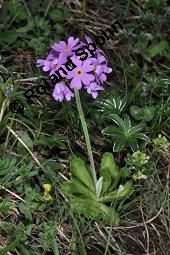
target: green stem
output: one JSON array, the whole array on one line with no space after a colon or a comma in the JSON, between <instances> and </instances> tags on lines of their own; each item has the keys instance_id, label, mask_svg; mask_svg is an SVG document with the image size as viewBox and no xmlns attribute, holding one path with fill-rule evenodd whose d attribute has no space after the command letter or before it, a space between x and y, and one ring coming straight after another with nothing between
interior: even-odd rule
<instances>
[{"instance_id":1,"label":"green stem","mask_svg":"<svg viewBox=\"0 0 170 255\"><path fill-rule=\"evenodd\" d=\"M79 114L83 130L85 138L87 149L89 159L91 168L91 172L93 179L94 183L96 184L97 181L95 168L93 156L92 152L92 148L91 147L89 135L86 123L83 111L80 98L79 92L76 88L74 91L75 91L75 95L77 107Z\"/></svg>"},{"instance_id":2,"label":"green stem","mask_svg":"<svg viewBox=\"0 0 170 255\"><path fill-rule=\"evenodd\" d=\"M82 3L82 11L84 17L86 14L86 0L83 0Z\"/></svg>"}]
</instances>

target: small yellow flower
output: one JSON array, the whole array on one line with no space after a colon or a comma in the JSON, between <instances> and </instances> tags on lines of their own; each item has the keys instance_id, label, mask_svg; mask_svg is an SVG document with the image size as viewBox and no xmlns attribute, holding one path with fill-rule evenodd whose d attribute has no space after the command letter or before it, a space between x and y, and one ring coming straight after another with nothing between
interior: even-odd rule
<instances>
[{"instance_id":1,"label":"small yellow flower","mask_svg":"<svg viewBox=\"0 0 170 255\"><path fill-rule=\"evenodd\" d=\"M52 189L50 184L43 184L44 190L45 190L44 193L43 199L47 201L53 200L52 199L52 197L49 193L51 190Z\"/></svg>"},{"instance_id":2,"label":"small yellow flower","mask_svg":"<svg viewBox=\"0 0 170 255\"><path fill-rule=\"evenodd\" d=\"M43 186L45 190L46 193L47 191L47 193L51 191L51 185L49 184L43 184Z\"/></svg>"},{"instance_id":3,"label":"small yellow flower","mask_svg":"<svg viewBox=\"0 0 170 255\"><path fill-rule=\"evenodd\" d=\"M51 195L49 194L44 194L43 198L45 201L49 201L53 199Z\"/></svg>"}]
</instances>

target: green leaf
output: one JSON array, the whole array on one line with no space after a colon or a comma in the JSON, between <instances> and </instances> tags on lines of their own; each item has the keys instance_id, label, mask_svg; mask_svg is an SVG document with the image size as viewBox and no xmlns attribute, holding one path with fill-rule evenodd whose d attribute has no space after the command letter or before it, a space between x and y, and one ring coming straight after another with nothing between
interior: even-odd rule
<instances>
[{"instance_id":1,"label":"green leaf","mask_svg":"<svg viewBox=\"0 0 170 255\"><path fill-rule=\"evenodd\" d=\"M32 221L32 215L30 211L30 208L28 206L21 202L19 205L19 209L22 214L24 214L25 218L30 219L28 220Z\"/></svg>"},{"instance_id":2,"label":"green leaf","mask_svg":"<svg viewBox=\"0 0 170 255\"><path fill-rule=\"evenodd\" d=\"M26 132L19 131L17 132L22 141L23 141L28 148L32 151L33 149L33 144L32 140ZM18 141L17 146L17 150L18 154L22 155L23 156L27 155L28 153L28 152L24 146L19 142L21 141Z\"/></svg>"},{"instance_id":3,"label":"green leaf","mask_svg":"<svg viewBox=\"0 0 170 255\"><path fill-rule=\"evenodd\" d=\"M9 31L1 32L0 35L0 40L4 42L9 44L14 43L17 39L17 35L16 31L12 30L7 30Z\"/></svg>"},{"instance_id":4,"label":"green leaf","mask_svg":"<svg viewBox=\"0 0 170 255\"><path fill-rule=\"evenodd\" d=\"M2 85L4 81L3 82L3 78L0 74L0 87Z\"/></svg>"},{"instance_id":5,"label":"green leaf","mask_svg":"<svg viewBox=\"0 0 170 255\"><path fill-rule=\"evenodd\" d=\"M143 117L145 121L151 121L153 119L155 112L155 107L153 106L146 106L143 110Z\"/></svg>"},{"instance_id":6,"label":"green leaf","mask_svg":"<svg viewBox=\"0 0 170 255\"><path fill-rule=\"evenodd\" d=\"M8 71L4 66L0 65L0 72L3 73L8 74Z\"/></svg>"},{"instance_id":7,"label":"green leaf","mask_svg":"<svg viewBox=\"0 0 170 255\"><path fill-rule=\"evenodd\" d=\"M0 86L0 114L1 112L2 108L1 110L1 105L2 105L5 99L4 94Z\"/></svg>"},{"instance_id":8,"label":"green leaf","mask_svg":"<svg viewBox=\"0 0 170 255\"><path fill-rule=\"evenodd\" d=\"M10 244L9 244L5 247L0 250L0 254L3 255L10 254L7 252L14 250L14 249L17 244L18 243L22 240L24 233L20 233L15 239L10 242Z\"/></svg>"},{"instance_id":9,"label":"green leaf","mask_svg":"<svg viewBox=\"0 0 170 255\"><path fill-rule=\"evenodd\" d=\"M20 27L16 29L16 32L19 33L27 33L33 29L34 28L34 24L33 20L28 20L28 22L26 26Z\"/></svg>"},{"instance_id":10,"label":"green leaf","mask_svg":"<svg viewBox=\"0 0 170 255\"><path fill-rule=\"evenodd\" d=\"M110 116L113 121L124 131L126 131L127 128L126 127L123 120L118 116L115 114L111 114Z\"/></svg>"},{"instance_id":11,"label":"green leaf","mask_svg":"<svg viewBox=\"0 0 170 255\"><path fill-rule=\"evenodd\" d=\"M139 147L136 139L134 138L130 138L128 141L128 143L131 148L134 152L138 150Z\"/></svg>"},{"instance_id":12,"label":"green leaf","mask_svg":"<svg viewBox=\"0 0 170 255\"><path fill-rule=\"evenodd\" d=\"M124 167L125 168L121 168L120 171L120 176L126 178L130 176L132 171L130 168Z\"/></svg>"},{"instance_id":13,"label":"green leaf","mask_svg":"<svg viewBox=\"0 0 170 255\"><path fill-rule=\"evenodd\" d=\"M75 198L71 199L70 204L72 210L77 213L83 214L88 218L102 218L102 214L100 210L99 209L99 203L96 201L92 199L81 198L79 197L73 197Z\"/></svg>"},{"instance_id":14,"label":"green leaf","mask_svg":"<svg viewBox=\"0 0 170 255\"><path fill-rule=\"evenodd\" d=\"M57 22L58 21L62 21L64 17L63 18L63 14L62 11L58 9L55 9L49 12L49 17L53 20Z\"/></svg>"},{"instance_id":15,"label":"green leaf","mask_svg":"<svg viewBox=\"0 0 170 255\"><path fill-rule=\"evenodd\" d=\"M102 133L106 135L118 135L122 134L122 130L120 128L113 126L112 127L108 127L102 130Z\"/></svg>"},{"instance_id":16,"label":"green leaf","mask_svg":"<svg viewBox=\"0 0 170 255\"><path fill-rule=\"evenodd\" d=\"M125 137L119 136L115 139L113 147L113 149L114 152L121 151L119 150L123 149L126 143L126 141Z\"/></svg>"},{"instance_id":17,"label":"green leaf","mask_svg":"<svg viewBox=\"0 0 170 255\"><path fill-rule=\"evenodd\" d=\"M153 45L148 48L146 53L152 58L159 54L160 54L168 48L168 43L166 41L162 40L162 41L153 46Z\"/></svg>"},{"instance_id":18,"label":"green leaf","mask_svg":"<svg viewBox=\"0 0 170 255\"><path fill-rule=\"evenodd\" d=\"M52 136L48 136L48 137L41 135L39 137L37 141L36 140L36 144L39 144L40 145L49 147L51 149L55 146L56 146L62 149L66 149L64 148L66 147L64 141L65 143L66 138L62 135L57 132L55 132Z\"/></svg>"},{"instance_id":19,"label":"green leaf","mask_svg":"<svg viewBox=\"0 0 170 255\"><path fill-rule=\"evenodd\" d=\"M68 18L70 14L70 11L68 7L66 6L64 6L63 9L63 14L65 18Z\"/></svg>"},{"instance_id":20,"label":"green leaf","mask_svg":"<svg viewBox=\"0 0 170 255\"><path fill-rule=\"evenodd\" d=\"M37 54L41 55L44 51L45 48L44 37L40 37L38 38L32 38L28 43L29 47L33 48L37 53Z\"/></svg>"},{"instance_id":21,"label":"green leaf","mask_svg":"<svg viewBox=\"0 0 170 255\"><path fill-rule=\"evenodd\" d=\"M81 194L82 197L89 198L94 198L95 196L95 195L92 191L76 178L72 177L72 179L67 181L63 183L63 187L64 191L68 193L69 194L76 195Z\"/></svg>"},{"instance_id":22,"label":"green leaf","mask_svg":"<svg viewBox=\"0 0 170 255\"><path fill-rule=\"evenodd\" d=\"M137 106L133 105L135 106L131 106L130 109L130 113L134 119L138 120L151 121L153 119L155 111L155 107L151 106L145 106L145 108L141 108Z\"/></svg>"},{"instance_id":23,"label":"green leaf","mask_svg":"<svg viewBox=\"0 0 170 255\"><path fill-rule=\"evenodd\" d=\"M0 161L0 176L4 175L6 174L14 168L16 164L16 158L10 155L5 155Z\"/></svg>"},{"instance_id":24,"label":"green leaf","mask_svg":"<svg viewBox=\"0 0 170 255\"><path fill-rule=\"evenodd\" d=\"M63 34L65 30L64 29L63 25L56 23L54 26L54 27L57 31L58 34Z\"/></svg>"},{"instance_id":25,"label":"green leaf","mask_svg":"<svg viewBox=\"0 0 170 255\"><path fill-rule=\"evenodd\" d=\"M135 120L141 120L143 117L143 113L141 108L135 105L132 105L129 110L130 112L130 113Z\"/></svg>"},{"instance_id":26,"label":"green leaf","mask_svg":"<svg viewBox=\"0 0 170 255\"><path fill-rule=\"evenodd\" d=\"M114 208L109 207L94 200L90 199L84 199L76 197L77 198L72 199L70 204L73 211L77 213L84 214L87 218L91 218L97 220L102 220L102 219L108 222L113 222L111 223L115 226L118 225L119 221L119 218L117 213Z\"/></svg>"},{"instance_id":27,"label":"green leaf","mask_svg":"<svg viewBox=\"0 0 170 255\"><path fill-rule=\"evenodd\" d=\"M119 185L119 188L113 191L108 193L104 196L103 197L101 200L103 202L111 202L116 201L123 198L128 196L133 193L134 189L132 183L128 181L129 182L127 182L123 185Z\"/></svg>"},{"instance_id":28,"label":"green leaf","mask_svg":"<svg viewBox=\"0 0 170 255\"><path fill-rule=\"evenodd\" d=\"M16 18L23 20L26 19L28 15L27 16L27 12L24 6L25 5L20 4L18 0L11 0L10 2L9 0L8 7L9 9L13 19L17 19Z\"/></svg>"},{"instance_id":29,"label":"green leaf","mask_svg":"<svg viewBox=\"0 0 170 255\"><path fill-rule=\"evenodd\" d=\"M93 180L86 166L84 161L80 158L75 157L72 161L71 159L70 165L71 169L71 175L75 177L89 188L90 190L94 192L95 191L95 187L93 181Z\"/></svg>"},{"instance_id":30,"label":"green leaf","mask_svg":"<svg viewBox=\"0 0 170 255\"><path fill-rule=\"evenodd\" d=\"M99 197L101 193L103 185L103 177L101 177L97 180L96 185L96 196Z\"/></svg>"},{"instance_id":31,"label":"green leaf","mask_svg":"<svg viewBox=\"0 0 170 255\"><path fill-rule=\"evenodd\" d=\"M147 141L150 141L149 137L142 133L139 133L135 135L135 138L140 139Z\"/></svg>"},{"instance_id":32,"label":"green leaf","mask_svg":"<svg viewBox=\"0 0 170 255\"><path fill-rule=\"evenodd\" d=\"M143 129L145 126L145 124L141 124L137 125L133 127L129 130L129 134L131 135L135 135L134 134L139 132L139 131L143 130Z\"/></svg>"},{"instance_id":33,"label":"green leaf","mask_svg":"<svg viewBox=\"0 0 170 255\"><path fill-rule=\"evenodd\" d=\"M124 120L124 124L126 128L127 132L131 127L131 122L128 116L126 115Z\"/></svg>"},{"instance_id":34,"label":"green leaf","mask_svg":"<svg viewBox=\"0 0 170 255\"><path fill-rule=\"evenodd\" d=\"M4 94L5 92L9 85L10 86L11 86L13 82L12 83L12 78L8 78L5 83L2 84L0 88Z\"/></svg>"},{"instance_id":35,"label":"green leaf","mask_svg":"<svg viewBox=\"0 0 170 255\"><path fill-rule=\"evenodd\" d=\"M107 206L101 203L100 205L100 209L104 215L103 218L106 222L110 223L110 222L114 225L112 226L116 226L118 225L120 220L118 214L114 208Z\"/></svg>"},{"instance_id":36,"label":"green leaf","mask_svg":"<svg viewBox=\"0 0 170 255\"><path fill-rule=\"evenodd\" d=\"M119 171L119 169L115 162L114 158L112 154L107 152L105 153L104 153L101 161L100 168L100 176L103 176L103 182L104 186L102 190L102 194L108 190L113 189L117 184L120 178Z\"/></svg>"}]
</instances>

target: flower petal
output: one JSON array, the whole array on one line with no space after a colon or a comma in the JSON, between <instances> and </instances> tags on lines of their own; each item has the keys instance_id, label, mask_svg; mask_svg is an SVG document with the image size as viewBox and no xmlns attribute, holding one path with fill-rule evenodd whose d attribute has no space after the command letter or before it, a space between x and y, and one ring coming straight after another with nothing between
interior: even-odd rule
<instances>
[{"instance_id":1,"label":"flower petal","mask_svg":"<svg viewBox=\"0 0 170 255\"><path fill-rule=\"evenodd\" d=\"M82 75L81 74L81 79L83 83L83 84L87 85L91 84L89 83L95 79L94 75L85 73Z\"/></svg>"},{"instance_id":2,"label":"flower petal","mask_svg":"<svg viewBox=\"0 0 170 255\"><path fill-rule=\"evenodd\" d=\"M82 85L80 77L74 77L71 82L70 85L71 88L81 89Z\"/></svg>"}]
</instances>

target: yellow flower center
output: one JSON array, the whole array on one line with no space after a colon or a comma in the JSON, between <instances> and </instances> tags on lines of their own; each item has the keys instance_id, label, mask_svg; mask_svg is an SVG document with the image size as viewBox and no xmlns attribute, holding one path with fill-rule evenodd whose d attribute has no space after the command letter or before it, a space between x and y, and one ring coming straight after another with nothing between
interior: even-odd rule
<instances>
[{"instance_id":1,"label":"yellow flower center","mask_svg":"<svg viewBox=\"0 0 170 255\"><path fill-rule=\"evenodd\" d=\"M77 70L76 73L78 75L80 75L84 72L81 70Z\"/></svg>"},{"instance_id":2,"label":"yellow flower center","mask_svg":"<svg viewBox=\"0 0 170 255\"><path fill-rule=\"evenodd\" d=\"M71 49L69 47L65 47L64 50L66 51Z\"/></svg>"}]
</instances>

